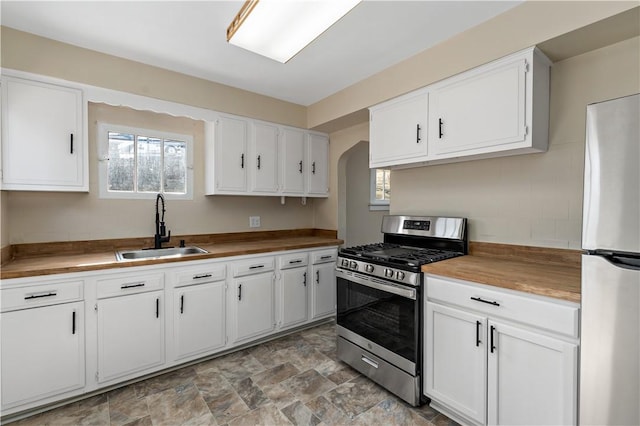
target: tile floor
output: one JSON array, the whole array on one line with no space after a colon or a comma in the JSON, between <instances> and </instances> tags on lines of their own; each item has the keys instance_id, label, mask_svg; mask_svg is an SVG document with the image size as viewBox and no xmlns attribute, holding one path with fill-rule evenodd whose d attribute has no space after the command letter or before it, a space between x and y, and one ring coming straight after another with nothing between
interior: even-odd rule
<instances>
[{"instance_id":1,"label":"tile floor","mask_svg":"<svg viewBox=\"0 0 640 426\"><path fill-rule=\"evenodd\" d=\"M457 425L453 421L427 406L415 408L408 405L336 359L335 344L335 326L331 322L246 349L143 381L15 422L11 426L44 425L259 425Z\"/></svg>"}]
</instances>

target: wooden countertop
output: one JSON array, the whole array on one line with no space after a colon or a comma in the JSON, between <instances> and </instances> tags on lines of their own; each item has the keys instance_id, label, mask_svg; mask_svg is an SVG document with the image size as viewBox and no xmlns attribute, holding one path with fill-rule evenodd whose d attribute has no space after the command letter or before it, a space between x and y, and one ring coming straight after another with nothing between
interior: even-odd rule
<instances>
[{"instance_id":1,"label":"wooden countertop","mask_svg":"<svg viewBox=\"0 0 640 426\"><path fill-rule=\"evenodd\" d=\"M470 255L455 258L422 266L422 272L483 284L566 300L573 302L580 303L581 297L581 282L580 251L572 250L551 249L497 244L471 242L470 247Z\"/></svg>"},{"instance_id":2,"label":"wooden countertop","mask_svg":"<svg viewBox=\"0 0 640 426\"><path fill-rule=\"evenodd\" d=\"M189 240L186 245L196 245L208 251L206 254L191 255L179 258L144 260L117 262L114 251L122 249L122 243L114 243L114 247L107 249L105 243L94 243L92 247L99 246L101 250L91 249L87 244L91 245L91 242L64 243L75 248L60 254L52 254L50 248L58 243L31 248L18 247L16 251L28 252L28 254L23 253L2 264L0 279L6 279L55 274L98 270L180 262L243 255L312 248L319 248L340 245L344 243L329 232L269 232L264 233L243 233L241 239L235 240L227 234L227 238L211 238L200 243ZM149 246L144 244L135 245L128 241L130 248L139 248ZM252 234L252 238L247 238L247 234Z\"/></svg>"}]
</instances>

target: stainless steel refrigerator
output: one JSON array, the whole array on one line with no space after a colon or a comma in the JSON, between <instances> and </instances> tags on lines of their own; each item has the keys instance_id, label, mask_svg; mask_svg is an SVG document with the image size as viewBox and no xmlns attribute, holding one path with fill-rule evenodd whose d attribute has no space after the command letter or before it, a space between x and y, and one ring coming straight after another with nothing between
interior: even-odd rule
<instances>
[{"instance_id":1,"label":"stainless steel refrigerator","mask_svg":"<svg viewBox=\"0 0 640 426\"><path fill-rule=\"evenodd\" d=\"M587 105L587 122L584 181L584 199L582 245L582 283L579 422L583 425L640 425L640 172L640 94Z\"/></svg>"}]
</instances>

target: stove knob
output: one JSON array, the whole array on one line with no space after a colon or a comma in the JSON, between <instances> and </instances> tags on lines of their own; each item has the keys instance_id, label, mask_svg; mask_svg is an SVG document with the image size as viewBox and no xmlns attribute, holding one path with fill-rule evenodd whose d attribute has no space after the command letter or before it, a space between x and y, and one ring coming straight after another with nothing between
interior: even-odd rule
<instances>
[{"instance_id":1,"label":"stove knob","mask_svg":"<svg viewBox=\"0 0 640 426\"><path fill-rule=\"evenodd\" d=\"M372 273L374 270L374 266L370 264L367 264L365 267L365 271L368 273Z\"/></svg>"},{"instance_id":2,"label":"stove knob","mask_svg":"<svg viewBox=\"0 0 640 426\"><path fill-rule=\"evenodd\" d=\"M345 259L342 259L341 264L341 266L347 268L349 265L349 260Z\"/></svg>"},{"instance_id":3,"label":"stove knob","mask_svg":"<svg viewBox=\"0 0 640 426\"><path fill-rule=\"evenodd\" d=\"M350 269L356 270L358 269L358 265L356 261L350 261L349 265Z\"/></svg>"},{"instance_id":4,"label":"stove knob","mask_svg":"<svg viewBox=\"0 0 640 426\"><path fill-rule=\"evenodd\" d=\"M391 269L386 268L384 272L384 276L388 278L393 278L394 274L394 271Z\"/></svg>"},{"instance_id":5,"label":"stove knob","mask_svg":"<svg viewBox=\"0 0 640 426\"><path fill-rule=\"evenodd\" d=\"M397 271L396 276L397 279L399 280L403 280L405 277L405 273L401 271Z\"/></svg>"}]
</instances>

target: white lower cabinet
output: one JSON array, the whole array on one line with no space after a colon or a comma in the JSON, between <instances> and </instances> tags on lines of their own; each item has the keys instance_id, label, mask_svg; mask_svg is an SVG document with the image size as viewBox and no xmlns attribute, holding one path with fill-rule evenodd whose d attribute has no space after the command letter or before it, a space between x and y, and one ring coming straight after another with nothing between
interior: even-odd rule
<instances>
[{"instance_id":1,"label":"white lower cabinet","mask_svg":"<svg viewBox=\"0 0 640 426\"><path fill-rule=\"evenodd\" d=\"M426 275L426 291L424 339L425 350L424 359L424 394L433 400L431 405L463 423L482 425L488 424L529 425L571 425L577 422L577 402L578 304L529 295L513 291L495 289L467 282Z\"/></svg>"},{"instance_id":2,"label":"white lower cabinet","mask_svg":"<svg viewBox=\"0 0 640 426\"><path fill-rule=\"evenodd\" d=\"M280 272L279 289L280 318L279 323L280 329L285 329L306 322L308 318L308 288L309 286L308 253L297 253L279 257Z\"/></svg>"},{"instance_id":3,"label":"white lower cabinet","mask_svg":"<svg viewBox=\"0 0 640 426\"><path fill-rule=\"evenodd\" d=\"M334 315L336 311L336 289L335 264L337 257L337 250L332 249L319 251L312 253L311 284L312 288L312 319L317 319L329 316Z\"/></svg>"},{"instance_id":4,"label":"white lower cabinet","mask_svg":"<svg viewBox=\"0 0 640 426\"><path fill-rule=\"evenodd\" d=\"M266 258L255 258L237 262L232 266L234 277L229 299L232 304L230 311L234 317L232 323L234 328L232 333L235 342L241 342L268 334L275 330L276 325L275 316L275 261L273 257Z\"/></svg>"},{"instance_id":5,"label":"white lower cabinet","mask_svg":"<svg viewBox=\"0 0 640 426\"><path fill-rule=\"evenodd\" d=\"M204 353L208 353L224 346L226 337L225 326L225 288L226 284L224 281L197 285L175 289L173 302L175 359L187 358Z\"/></svg>"},{"instance_id":6,"label":"white lower cabinet","mask_svg":"<svg viewBox=\"0 0 640 426\"><path fill-rule=\"evenodd\" d=\"M226 266L222 263L209 263L197 267L181 268L173 273L174 281L170 305L173 332L172 351L171 360L180 361L209 354L223 348L226 343Z\"/></svg>"},{"instance_id":7,"label":"white lower cabinet","mask_svg":"<svg viewBox=\"0 0 640 426\"><path fill-rule=\"evenodd\" d=\"M165 362L165 326L163 274L147 276L126 276L97 282L97 297L108 296L97 301L97 383L104 384L148 372L161 368Z\"/></svg>"},{"instance_id":8,"label":"white lower cabinet","mask_svg":"<svg viewBox=\"0 0 640 426\"><path fill-rule=\"evenodd\" d=\"M511 326L497 321L489 321L489 330L493 332L495 350L489 351L488 364L488 424L514 425L519 424L552 425L567 425L576 424L577 394L576 390L577 376L577 345L518 327Z\"/></svg>"},{"instance_id":9,"label":"white lower cabinet","mask_svg":"<svg viewBox=\"0 0 640 426\"><path fill-rule=\"evenodd\" d=\"M487 358L486 347L485 318L471 313L433 303L427 302L425 314L425 348L429 353L425 355L427 362L425 369L426 375L424 392L433 399L454 409L458 412L480 424L484 423L486 416L486 406Z\"/></svg>"},{"instance_id":10,"label":"white lower cabinet","mask_svg":"<svg viewBox=\"0 0 640 426\"><path fill-rule=\"evenodd\" d=\"M3 312L0 319L1 323L2 348L1 352L2 364L1 368L2 388L2 412L7 413L11 408L58 395L63 397L70 391L82 389L85 383L84 312L84 302L74 302L8 312Z\"/></svg>"}]
</instances>

